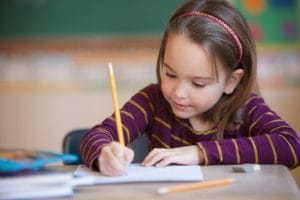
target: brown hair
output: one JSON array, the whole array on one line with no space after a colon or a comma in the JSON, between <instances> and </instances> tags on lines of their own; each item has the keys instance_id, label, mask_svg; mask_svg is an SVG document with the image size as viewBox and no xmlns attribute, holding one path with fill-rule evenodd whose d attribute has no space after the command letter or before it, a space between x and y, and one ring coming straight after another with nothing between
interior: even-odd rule
<instances>
[{"instance_id":1,"label":"brown hair","mask_svg":"<svg viewBox=\"0 0 300 200\"><path fill-rule=\"evenodd\" d=\"M228 75L237 69L243 69L244 75L232 94L228 95L224 94L216 105L204 114L205 120L218 124L217 129L217 138L220 139L223 137L223 130L229 129L238 111L246 101L250 93L255 89L258 91L256 80L256 51L255 44L248 25L246 21L240 12L226 0L189 0L177 9L169 21L168 25L162 39L157 62L157 77L160 84L160 72L164 60L165 50L169 35L174 34L184 34L193 42L200 45L206 49L213 63L213 68L218 78L216 63L217 58L221 63ZM237 47L236 42L228 32L219 24L207 17L195 16L179 17L188 12L199 12L214 16L222 21L230 27L238 37L242 47L243 54L240 62L238 62L239 49Z\"/></svg>"}]
</instances>

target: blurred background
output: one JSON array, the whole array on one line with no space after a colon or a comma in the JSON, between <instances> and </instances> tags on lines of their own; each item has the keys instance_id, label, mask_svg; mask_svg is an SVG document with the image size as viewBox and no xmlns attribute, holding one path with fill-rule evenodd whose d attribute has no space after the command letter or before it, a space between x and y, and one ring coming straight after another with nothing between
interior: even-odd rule
<instances>
[{"instance_id":1,"label":"blurred background","mask_svg":"<svg viewBox=\"0 0 300 200\"><path fill-rule=\"evenodd\" d=\"M20 148L61 151L62 140L65 134L71 130L78 128L89 128L100 122L113 111L111 96L107 78L107 63L112 62L115 69L119 96L121 105L138 90L151 82L155 82L155 66L162 33L170 16L176 7L181 4L183 0L88 0L1 0L0 5L0 148ZM299 0L232 0L231 2L244 14L250 25L257 44L258 54L258 76L262 94L269 105L300 133L299 117L300 105L300 5ZM292 172L299 183L300 172L299 168Z\"/></svg>"}]
</instances>

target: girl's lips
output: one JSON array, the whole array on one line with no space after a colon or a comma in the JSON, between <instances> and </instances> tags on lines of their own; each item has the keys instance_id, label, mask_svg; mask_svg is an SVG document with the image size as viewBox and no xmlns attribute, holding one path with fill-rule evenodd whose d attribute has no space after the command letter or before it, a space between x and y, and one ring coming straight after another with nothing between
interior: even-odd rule
<instances>
[{"instance_id":1,"label":"girl's lips","mask_svg":"<svg viewBox=\"0 0 300 200\"><path fill-rule=\"evenodd\" d=\"M190 107L187 105L181 104L174 102L173 101L174 108L177 110L181 111L185 111Z\"/></svg>"}]
</instances>

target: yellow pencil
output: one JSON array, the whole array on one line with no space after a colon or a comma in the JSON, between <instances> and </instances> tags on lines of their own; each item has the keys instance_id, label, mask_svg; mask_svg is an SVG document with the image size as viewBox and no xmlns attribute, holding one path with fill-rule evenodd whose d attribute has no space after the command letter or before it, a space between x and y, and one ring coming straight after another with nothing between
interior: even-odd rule
<instances>
[{"instance_id":1,"label":"yellow pencil","mask_svg":"<svg viewBox=\"0 0 300 200\"><path fill-rule=\"evenodd\" d=\"M158 194L166 194L171 193L188 191L193 190L197 190L202 189L209 188L226 185L231 183L235 181L234 179L218 179L220 180L204 181L206 182L194 183L184 184L175 186L167 187L162 187L157 190Z\"/></svg>"},{"instance_id":2,"label":"yellow pencil","mask_svg":"<svg viewBox=\"0 0 300 200\"><path fill-rule=\"evenodd\" d=\"M114 108L115 112L116 123L117 131L119 142L120 144L124 146L125 145L124 140L123 132L122 129L122 125L120 112L119 107L119 103L117 95L116 87L116 83L114 75L112 63L108 63L109 73L110 82L112 95Z\"/></svg>"}]
</instances>

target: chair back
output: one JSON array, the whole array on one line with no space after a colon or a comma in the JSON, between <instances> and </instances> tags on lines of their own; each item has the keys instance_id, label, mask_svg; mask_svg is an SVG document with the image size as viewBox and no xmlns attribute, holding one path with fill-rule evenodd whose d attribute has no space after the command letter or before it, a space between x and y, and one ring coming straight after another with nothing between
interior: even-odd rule
<instances>
[{"instance_id":1,"label":"chair back","mask_svg":"<svg viewBox=\"0 0 300 200\"><path fill-rule=\"evenodd\" d=\"M77 161L69 162L64 162L64 164L68 165L72 165L83 164L83 162L80 153L80 142L84 135L87 133L88 129L77 129L69 132L64 136L62 148L63 149L63 153L73 154L78 156L78 160Z\"/></svg>"},{"instance_id":2,"label":"chair back","mask_svg":"<svg viewBox=\"0 0 300 200\"><path fill-rule=\"evenodd\" d=\"M83 164L79 149L80 149L80 144L81 140L86 133L87 133L89 129L76 129L69 132L64 136L62 148L64 153L72 154L77 155L79 159L77 161L69 162L64 162L64 164L69 165L74 165ZM148 151L147 139L146 134L144 134L138 138L129 145L130 149L131 147L135 153L134 160L133 158L133 163L138 163L142 162L144 158Z\"/></svg>"}]
</instances>

